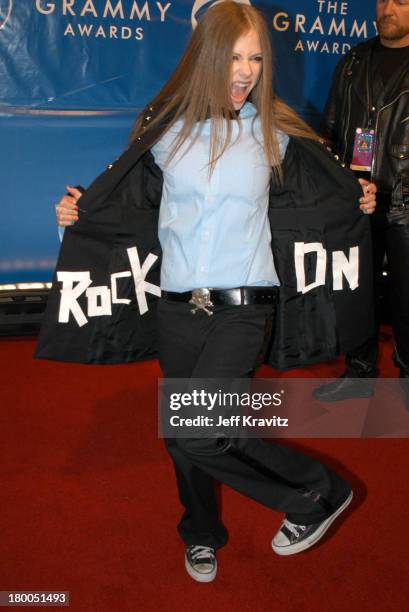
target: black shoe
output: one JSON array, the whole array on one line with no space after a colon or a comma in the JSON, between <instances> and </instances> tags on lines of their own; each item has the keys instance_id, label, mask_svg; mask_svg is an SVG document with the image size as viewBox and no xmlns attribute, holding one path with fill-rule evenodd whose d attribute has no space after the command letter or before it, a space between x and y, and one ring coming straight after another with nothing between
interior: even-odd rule
<instances>
[{"instance_id":1,"label":"black shoe","mask_svg":"<svg viewBox=\"0 0 409 612\"><path fill-rule=\"evenodd\" d=\"M344 374L342 377L330 383L321 386L313 390L312 394L314 398L322 401L331 402L354 398L366 398L372 396L374 391L374 383L373 379L367 378L349 378Z\"/></svg>"},{"instance_id":2,"label":"black shoe","mask_svg":"<svg viewBox=\"0 0 409 612\"><path fill-rule=\"evenodd\" d=\"M191 545L186 549L185 556L185 566L188 573L194 580L201 582L212 582L216 576L217 570L217 562L214 548L206 546L196 545Z\"/></svg>"},{"instance_id":3,"label":"black shoe","mask_svg":"<svg viewBox=\"0 0 409 612\"><path fill-rule=\"evenodd\" d=\"M308 525L298 525L291 522L287 519L284 520L280 528L276 534L272 542L272 549L278 554L283 556L295 554L303 551L314 545L322 537L333 522L349 504L352 500L353 495L352 490L348 497L345 501L330 517L319 523Z\"/></svg>"}]
</instances>

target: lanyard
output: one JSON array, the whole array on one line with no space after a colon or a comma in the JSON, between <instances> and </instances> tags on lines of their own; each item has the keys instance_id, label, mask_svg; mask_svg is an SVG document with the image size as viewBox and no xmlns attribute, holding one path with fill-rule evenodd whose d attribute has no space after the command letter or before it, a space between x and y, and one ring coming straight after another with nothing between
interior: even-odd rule
<instances>
[{"instance_id":1,"label":"lanyard","mask_svg":"<svg viewBox=\"0 0 409 612\"><path fill-rule=\"evenodd\" d=\"M370 74L373 63L373 50L374 46L373 44L370 51L369 60L367 63L366 70L366 80L367 102L368 129L373 128L376 122L376 108L373 102L374 95L373 92L372 75Z\"/></svg>"}]
</instances>

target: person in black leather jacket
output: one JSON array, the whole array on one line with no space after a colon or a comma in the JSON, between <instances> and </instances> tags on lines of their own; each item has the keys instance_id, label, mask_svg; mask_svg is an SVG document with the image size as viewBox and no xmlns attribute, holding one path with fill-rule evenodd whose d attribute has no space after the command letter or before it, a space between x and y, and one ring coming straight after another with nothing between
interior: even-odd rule
<instances>
[{"instance_id":1,"label":"person in black leather jacket","mask_svg":"<svg viewBox=\"0 0 409 612\"><path fill-rule=\"evenodd\" d=\"M356 379L373 379L377 374L378 341L380 317L379 312L379 299L383 262L386 253L389 271L392 320L395 342L394 362L400 369L401 382L406 394L406 401L409 408L409 110L409 0L379 0L375 3L379 36L355 47L342 59L336 68L324 114L323 134L331 143L334 151L340 158L341 162L356 171L359 176L370 178L378 187L377 208L371 219L372 226L374 274L376 302L376 331L369 341L347 354L345 372L339 380L316 389L315 396L323 401L333 401L355 397L367 397L373 393L373 381Z\"/></svg>"}]
</instances>

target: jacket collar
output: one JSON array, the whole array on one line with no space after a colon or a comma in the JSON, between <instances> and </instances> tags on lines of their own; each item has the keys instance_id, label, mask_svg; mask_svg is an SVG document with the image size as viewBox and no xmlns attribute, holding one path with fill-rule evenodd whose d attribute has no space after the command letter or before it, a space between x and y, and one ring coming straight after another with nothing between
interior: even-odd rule
<instances>
[{"instance_id":1,"label":"jacket collar","mask_svg":"<svg viewBox=\"0 0 409 612\"><path fill-rule=\"evenodd\" d=\"M377 36L368 41L359 45L351 50L349 60L346 65L346 73L347 77L352 76L352 87L356 95L365 107L368 103L367 92L368 87L367 80L367 74L369 78L369 87L371 76L369 64L371 60L372 54L375 47L379 42L380 38ZM404 73L403 71L403 77L393 84L391 88L386 91L384 97L383 104L387 104L393 100L402 90L409 90L409 67Z\"/></svg>"}]
</instances>

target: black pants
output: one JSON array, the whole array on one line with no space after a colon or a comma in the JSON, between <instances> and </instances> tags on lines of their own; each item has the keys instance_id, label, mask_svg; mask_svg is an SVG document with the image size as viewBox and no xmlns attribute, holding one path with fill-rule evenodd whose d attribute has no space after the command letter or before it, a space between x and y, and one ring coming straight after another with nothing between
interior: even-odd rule
<instances>
[{"instance_id":1,"label":"black pants","mask_svg":"<svg viewBox=\"0 0 409 612\"><path fill-rule=\"evenodd\" d=\"M388 264L389 278L390 302L397 357L403 369L407 368L409 376L409 210L389 212L389 198L380 194L377 198L377 206L376 211L371 218L373 250L375 312L376 330L374 336L363 345L352 351L347 356L348 373L352 376L360 376L367 371L370 375L374 375L378 354L378 345L380 322L380 297L382 281L383 262L386 254Z\"/></svg>"},{"instance_id":2,"label":"black pants","mask_svg":"<svg viewBox=\"0 0 409 612\"><path fill-rule=\"evenodd\" d=\"M174 463L180 499L185 509L178 528L185 545L198 544L219 548L227 542L227 533L220 521L214 480L227 484L236 490L269 507L286 513L288 519L297 524L309 524L321 521L343 503L350 491L349 485L341 478L316 460L290 448L256 439L232 440L220 447L215 440L165 439L165 443ZM164 376L171 378L237 378L250 376L272 323L273 307L262 305L240 306L217 306L212 317L203 312L192 315L188 304L160 300L158 309L159 325L159 348L160 362Z\"/></svg>"}]
</instances>

